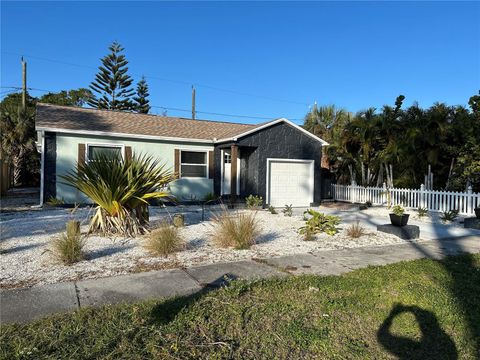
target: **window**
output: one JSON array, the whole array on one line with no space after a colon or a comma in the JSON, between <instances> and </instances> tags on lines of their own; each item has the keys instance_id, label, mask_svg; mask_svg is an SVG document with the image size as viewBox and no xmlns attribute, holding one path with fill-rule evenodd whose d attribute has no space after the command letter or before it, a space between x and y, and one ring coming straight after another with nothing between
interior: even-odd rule
<instances>
[{"instance_id":1,"label":"window","mask_svg":"<svg viewBox=\"0 0 480 360\"><path fill-rule=\"evenodd\" d=\"M180 177L185 178L207 178L207 172L208 168L207 159L207 152L191 151L185 151L181 150L181 171L180 169L181 174Z\"/></svg>"},{"instance_id":2,"label":"window","mask_svg":"<svg viewBox=\"0 0 480 360\"><path fill-rule=\"evenodd\" d=\"M91 144L93 145L87 145L87 157L88 161L91 161L97 157L102 156L116 156L120 158L121 160L122 156L122 146L120 145L95 145Z\"/></svg>"}]
</instances>

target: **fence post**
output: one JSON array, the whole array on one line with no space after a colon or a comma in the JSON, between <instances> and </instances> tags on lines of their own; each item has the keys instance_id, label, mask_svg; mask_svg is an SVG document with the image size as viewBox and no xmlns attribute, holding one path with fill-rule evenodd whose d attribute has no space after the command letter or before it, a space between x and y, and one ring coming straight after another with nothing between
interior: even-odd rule
<instances>
[{"instance_id":1,"label":"fence post","mask_svg":"<svg viewBox=\"0 0 480 360\"><path fill-rule=\"evenodd\" d=\"M387 193L387 189L386 184L387 183L383 182L382 191L382 199L381 197L382 204L383 206L386 202L386 199L388 195Z\"/></svg>"},{"instance_id":2,"label":"fence post","mask_svg":"<svg viewBox=\"0 0 480 360\"><path fill-rule=\"evenodd\" d=\"M472 212L473 214L473 201L472 192L472 188L470 185L467 190L467 207L466 211L469 216Z\"/></svg>"},{"instance_id":3,"label":"fence post","mask_svg":"<svg viewBox=\"0 0 480 360\"><path fill-rule=\"evenodd\" d=\"M425 208L425 197L424 199L425 185L423 184L421 184L420 189L420 206L421 208Z\"/></svg>"}]
</instances>

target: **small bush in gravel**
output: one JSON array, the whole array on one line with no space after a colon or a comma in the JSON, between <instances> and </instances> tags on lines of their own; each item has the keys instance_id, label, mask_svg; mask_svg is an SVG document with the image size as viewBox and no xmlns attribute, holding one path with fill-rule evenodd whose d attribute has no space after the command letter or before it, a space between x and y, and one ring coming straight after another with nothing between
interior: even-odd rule
<instances>
[{"instance_id":1,"label":"small bush in gravel","mask_svg":"<svg viewBox=\"0 0 480 360\"><path fill-rule=\"evenodd\" d=\"M447 222L451 222L455 220L458 216L459 211L457 210L451 210L449 211L444 211L440 217L441 217L442 221Z\"/></svg>"},{"instance_id":2,"label":"small bush in gravel","mask_svg":"<svg viewBox=\"0 0 480 360\"><path fill-rule=\"evenodd\" d=\"M263 202L263 198L260 196L250 194L245 200L246 201L246 205L248 209L257 209L261 207L262 207Z\"/></svg>"},{"instance_id":3,"label":"small bush in gravel","mask_svg":"<svg viewBox=\"0 0 480 360\"><path fill-rule=\"evenodd\" d=\"M286 204L283 210L282 211L282 212L284 215L285 216L291 217L293 214L293 208L292 204L288 205Z\"/></svg>"},{"instance_id":4,"label":"small bush in gravel","mask_svg":"<svg viewBox=\"0 0 480 360\"><path fill-rule=\"evenodd\" d=\"M167 223L162 223L160 227L150 232L147 236L147 238L144 246L147 251L153 255L158 256L162 256L166 257L170 254L174 253L180 250L183 246L183 240L179 233L178 228Z\"/></svg>"},{"instance_id":5,"label":"small bush in gravel","mask_svg":"<svg viewBox=\"0 0 480 360\"><path fill-rule=\"evenodd\" d=\"M338 216L328 215L318 212L312 209L310 209L306 211L305 210L304 215L307 219L304 226L300 229L300 234L305 234L309 232L313 234L324 232L329 235L335 235L338 231L337 225L340 223L340 219Z\"/></svg>"},{"instance_id":6,"label":"small bush in gravel","mask_svg":"<svg viewBox=\"0 0 480 360\"><path fill-rule=\"evenodd\" d=\"M278 214L278 213L275 208L271 205L268 207L268 211L272 214Z\"/></svg>"},{"instance_id":7,"label":"small bush in gravel","mask_svg":"<svg viewBox=\"0 0 480 360\"><path fill-rule=\"evenodd\" d=\"M426 208L418 208L417 213L418 213L418 217L423 217L428 216L428 209Z\"/></svg>"},{"instance_id":8,"label":"small bush in gravel","mask_svg":"<svg viewBox=\"0 0 480 360\"><path fill-rule=\"evenodd\" d=\"M358 222L357 220L355 224L351 224L346 230L346 234L351 238L358 238L364 235L365 235L365 228L359 224L359 220Z\"/></svg>"},{"instance_id":9,"label":"small bush in gravel","mask_svg":"<svg viewBox=\"0 0 480 360\"><path fill-rule=\"evenodd\" d=\"M234 216L226 213L226 214L221 215L214 218L214 223L213 240L221 247L233 247L236 249L248 249L255 244L257 236L259 235L259 226L254 214L248 213L244 213Z\"/></svg>"},{"instance_id":10,"label":"small bush in gravel","mask_svg":"<svg viewBox=\"0 0 480 360\"><path fill-rule=\"evenodd\" d=\"M52 246L50 250L53 254L56 259L62 263L66 265L70 265L76 262L83 260L84 256L83 249L85 245L85 241L82 237L80 231L80 225L78 221L71 220L67 222L66 227L66 233L62 234L59 238L55 238L52 242Z\"/></svg>"}]
</instances>

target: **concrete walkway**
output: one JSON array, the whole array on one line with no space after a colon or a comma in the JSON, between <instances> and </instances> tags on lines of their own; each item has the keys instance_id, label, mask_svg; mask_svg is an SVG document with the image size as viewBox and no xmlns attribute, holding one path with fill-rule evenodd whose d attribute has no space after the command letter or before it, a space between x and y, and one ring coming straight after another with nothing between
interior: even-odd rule
<instances>
[{"instance_id":1,"label":"concrete walkway","mask_svg":"<svg viewBox=\"0 0 480 360\"><path fill-rule=\"evenodd\" d=\"M272 258L199 266L186 269L179 269L141 273L113 277L54 284L23 289L7 290L0 291L0 323L25 323L55 313L75 311L81 307L96 306L164 297L188 295L199 291L206 287L218 287L234 279L248 279L275 277L282 277L299 274L336 275L371 265L381 265L426 257L436 259L440 259L448 255L455 255L463 252L476 253L480 252L480 235L447 239L422 241L417 243L411 242L395 245L324 251L308 254L301 254Z\"/></svg>"}]
</instances>

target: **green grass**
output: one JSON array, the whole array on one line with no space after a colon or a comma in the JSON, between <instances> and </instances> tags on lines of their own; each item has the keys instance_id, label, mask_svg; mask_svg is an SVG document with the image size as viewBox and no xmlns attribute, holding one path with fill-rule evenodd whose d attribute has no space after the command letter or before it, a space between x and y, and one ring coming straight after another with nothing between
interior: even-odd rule
<instances>
[{"instance_id":1,"label":"green grass","mask_svg":"<svg viewBox=\"0 0 480 360\"><path fill-rule=\"evenodd\" d=\"M421 260L359 270L339 277L325 277L307 276L251 282L238 281L228 287L187 297L81 310L73 314L54 316L31 324L1 326L1 359L142 359L147 358L170 359L226 359L380 359L387 358L424 359L473 359L478 357L480 313L480 255L465 255L441 261Z\"/></svg>"}]
</instances>

